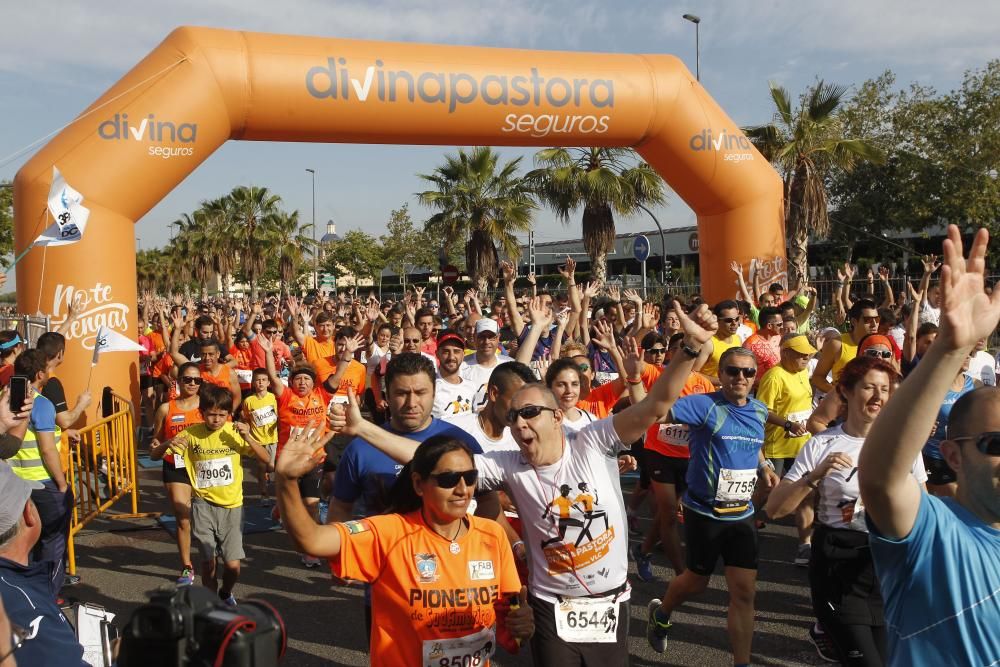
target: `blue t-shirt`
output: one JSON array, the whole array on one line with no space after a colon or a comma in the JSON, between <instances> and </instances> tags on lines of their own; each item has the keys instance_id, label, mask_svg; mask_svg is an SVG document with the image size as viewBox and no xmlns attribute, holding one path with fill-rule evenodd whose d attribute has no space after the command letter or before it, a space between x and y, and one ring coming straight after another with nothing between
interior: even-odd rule
<instances>
[{"instance_id":1,"label":"blue t-shirt","mask_svg":"<svg viewBox=\"0 0 1000 667\"><path fill-rule=\"evenodd\" d=\"M940 443L947 438L947 423L953 406L961 396L974 389L975 385L971 377L965 376L965 381L963 387L957 391L949 389L942 404L939 409L934 430L923 448L923 454L930 458L937 459L943 459L940 450Z\"/></svg>"},{"instance_id":2,"label":"blue t-shirt","mask_svg":"<svg viewBox=\"0 0 1000 667\"><path fill-rule=\"evenodd\" d=\"M740 520L753 514L753 506L750 498L756 484L759 455L764 439L764 426L768 413L767 406L751 397L744 406L738 406L728 401L721 392L684 396L676 402L671 410L673 422L687 424L690 430L689 446L690 458L686 479L688 487L683 498L685 506L703 515L724 520Z\"/></svg>"},{"instance_id":3,"label":"blue t-shirt","mask_svg":"<svg viewBox=\"0 0 1000 667\"><path fill-rule=\"evenodd\" d=\"M29 427L37 433L42 432L54 432L56 429L56 413L54 405L48 398L36 392L29 419Z\"/></svg>"},{"instance_id":4,"label":"blue t-shirt","mask_svg":"<svg viewBox=\"0 0 1000 667\"><path fill-rule=\"evenodd\" d=\"M553 324L547 333L540 337L532 354L531 361L537 361L546 355L551 353L553 342L553 334L556 328ZM519 345L523 345L532 327L530 323L523 327L521 334L518 338Z\"/></svg>"},{"instance_id":5,"label":"blue t-shirt","mask_svg":"<svg viewBox=\"0 0 1000 667\"><path fill-rule=\"evenodd\" d=\"M337 467L332 492L333 497L340 501L353 503L361 499L362 506L355 509L357 515L370 516L384 511L388 492L403 466L363 439L355 437L347 446ZM467 444L474 453L482 453L481 447L473 437L458 427L433 417L428 427L420 431L405 433L394 430L387 421L381 428L420 443L434 435L448 435Z\"/></svg>"},{"instance_id":6,"label":"blue t-shirt","mask_svg":"<svg viewBox=\"0 0 1000 667\"><path fill-rule=\"evenodd\" d=\"M888 650L888 665L937 667L943 665L996 665L1000 659L1000 530L993 529L951 498L942 499L923 493L914 526L909 535L899 541L881 537L873 522L867 518L872 553L884 600Z\"/></svg>"}]
</instances>

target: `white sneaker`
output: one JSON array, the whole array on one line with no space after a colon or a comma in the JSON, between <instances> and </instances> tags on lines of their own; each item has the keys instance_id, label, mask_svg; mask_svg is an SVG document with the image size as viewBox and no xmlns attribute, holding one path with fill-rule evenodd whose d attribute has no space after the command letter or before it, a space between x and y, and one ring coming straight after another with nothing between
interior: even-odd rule
<instances>
[{"instance_id":1,"label":"white sneaker","mask_svg":"<svg viewBox=\"0 0 1000 667\"><path fill-rule=\"evenodd\" d=\"M301 561L304 566L308 568L316 568L320 566L323 561L319 558L307 555L301 555Z\"/></svg>"}]
</instances>

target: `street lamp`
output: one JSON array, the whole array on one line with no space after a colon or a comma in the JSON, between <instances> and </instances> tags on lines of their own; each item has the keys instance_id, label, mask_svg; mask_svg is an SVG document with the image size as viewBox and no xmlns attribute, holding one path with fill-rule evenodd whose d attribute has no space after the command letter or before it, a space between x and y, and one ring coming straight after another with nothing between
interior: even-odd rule
<instances>
[{"instance_id":1,"label":"street lamp","mask_svg":"<svg viewBox=\"0 0 1000 667\"><path fill-rule=\"evenodd\" d=\"M666 285L666 264L667 260L666 251L664 231L656 216L652 212L652 211L642 204L637 204L637 206L647 213L651 217L658 228L661 242L661 284Z\"/></svg>"},{"instance_id":2,"label":"street lamp","mask_svg":"<svg viewBox=\"0 0 1000 667\"><path fill-rule=\"evenodd\" d=\"M684 14L682 18L695 24L696 32L696 78L700 83L700 53L699 30L699 25L701 20L699 16L691 14Z\"/></svg>"},{"instance_id":3,"label":"street lamp","mask_svg":"<svg viewBox=\"0 0 1000 667\"><path fill-rule=\"evenodd\" d=\"M316 236L315 200L315 170L311 168L306 168L306 172L310 173L312 178L312 236L313 246L311 252L313 259L313 289L318 291L318 270L317 259Z\"/></svg>"}]
</instances>

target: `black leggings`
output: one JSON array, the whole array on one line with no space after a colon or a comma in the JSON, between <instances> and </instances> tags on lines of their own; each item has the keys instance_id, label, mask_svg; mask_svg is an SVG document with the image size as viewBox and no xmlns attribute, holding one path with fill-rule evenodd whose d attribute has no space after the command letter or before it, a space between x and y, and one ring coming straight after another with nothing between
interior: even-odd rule
<instances>
[{"instance_id":1,"label":"black leggings","mask_svg":"<svg viewBox=\"0 0 1000 667\"><path fill-rule=\"evenodd\" d=\"M883 667L886 649L886 635L884 626L845 624L835 621L824 620L823 629L832 639L840 657L842 665L846 667Z\"/></svg>"}]
</instances>

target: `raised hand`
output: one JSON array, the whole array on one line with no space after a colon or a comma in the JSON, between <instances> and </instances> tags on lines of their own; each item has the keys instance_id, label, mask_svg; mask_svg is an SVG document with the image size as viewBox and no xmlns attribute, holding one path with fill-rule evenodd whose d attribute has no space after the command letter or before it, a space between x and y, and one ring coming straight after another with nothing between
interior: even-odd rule
<instances>
[{"instance_id":1,"label":"raised hand","mask_svg":"<svg viewBox=\"0 0 1000 667\"><path fill-rule=\"evenodd\" d=\"M990 337L1000 321L1000 290L994 289L991 295L985 293L985 256L989 241L989 233L981 228L973 240L968 259L964 259L962 240L957 226L949 225L947 239L943 242L944 260L940 277L941 297L939 334L933 345L943 345L946 350L970 350L978 340Z\"/></svg>"},{"instance_id":2,"label":"raised hand","mask_svg":"<svg viewBox=\"0 0 1000 667\"><path fill-rule=\"evenodd\" d=\"M837 281L843 283L845 280L846 276L844 272L841 267L837 267L836 270Z\"/></svg>"},{"instance_id":3,"label":"raised hand","mask_svg":"<svg viewBox=\"0 0 1000 667\"><path fill-rule=\"evenodd\" d=\"M532 325L540 327L544 332L551 324L553 320L553 314L551 308L545 306L542 297L534 297L529 300L528 307L528 315Z\"/></svg>"},{"instance_id":4,"label":"raised hand","mask_svg":"<svg viewBox=\"0 0 1000 667\"><path fill-rule=\"evenodd\" d=\"M623 296L628 300L636 304L637 309L642 309L643 300L636 290L630 289L625 289L623 292Z\"/></svg>"},{"instance_id":5,"label":"raised hand","mask_svg":"<svg viewBox=\"0 0 1000 667\"><path fill-rule=\"evenodd\" d=\"M585 286L583 292L584 297L588 299L592 299L596 297L599 292L601 285L600 281L589 281Z\"/></svg>"},{"instance_id":6,"label":"raised hand","mask_svg":"<svg viewBox=\"0 0 1000 667\"><path fill-rule=\"evenodd\" d=\"M678 318L686 338L696 342L701 345L709 341L718 329L718 320L706 304L702 304L689 314L685 313L676 300L672 305L675 314Z\"/></svg>"},{"instance_id":7,"label":"raised hand","mask_svg":"<svg viewBox=\"0 0 1000 667\"><path fill-rule=\"evenodd\" d=\"M629 336L625 338L622 346L618 347L618 351L623 361L623 368L627 378L636 378L640 377L645 367L645 363L642 358L642 354L638 343L634 337Z\"/></svg>"},{"instance_id":8,"label":"raised hand","mask_svg":"<svg viewBox=\"0 0 1000 667\"><path fill-rule=\"evenodd\" d=\"M617 302L621 302L621 291L619 287L610 285L605 288L610 299Z\"/></svg>"},{"instance_id":9,"label":"raised hand","mask_svg":"<svg viewBox=\"0 0 1000 667\"><path fill-rule=\"evenodd\" d=\"M890 272L888 266L884 265L880 265L878 273L881 280L885 282L889 282Z\"/></svg>"},{"instance_id":10,"label":"raised hand","mask_svg":"<svg viewBox=\"0 0 1000 667\"><path fill-rule=\"evenodd\" d=\"M592 336L591 340L605 351L612 351L616 346L613 327L603 320L596 320L594 323L594 331L595 335Z\"/></svg>"},{"instance_id":11,"label":"raised hand","mask_svg":"<svg viewBox=\"0 0 1000 667\"><path fill-rule=\"evenodd\" d=\"M454 289L450 286L446 286L442 288L442 293L450 300L452 300L454 293Z\"/></svg>"},{"instance_id":12,"label":"raised hand","mask_svg":"<svg viewBox=\"0 0 1000 667\"><path fill-rule=\"evenodd\" d=\"M569 317L569 312L566 310L560 310L555 316L555 320L557 325L560 329L564 329L568 325Z\"/></svg>"},{"instance_id":13,"label":"raised hand","mask_svg":"<svg viewBox=\"0 0 1000 667\"><path fill-rule=\"evenodd\" d=\"M353 436L358 434L358 429L363 425L364 421L353 387L348 387L347 393L348 397L348 403L335 403L331 405L327 415L327 424L332 431L340 434Z\"/></svg>"},{"instance_id":14,"label":"raised hand","mask_svg":"<svg viewBox=\"0 0 1000 667\"><path fill-rule=\"evenodd\" d=\"M506 260L500 261L500 267L502 278L505 284L513 282L516 277L516 272L512 263Z\"/></svg>"},{"instance_id":15,"label":"raised hand","mask_svg":"<svg viewBox=\"0 0 1000 667\"><path fill-rule=\"evenodd\" d=\"M273 350L273 344L269 336L263 333L257 336L254 340L256 340L259 346L267 353L271 353Z\"/></svg>"},{"instance_id":16,"label":"raised hand","mask_svg":"<svg viewBox=\"0 0 1000 667\"><path fill-rule=\"evenodd\" d=\"M742 278L743 274L742 265L734 260L730 265L731 270L739 277Z\"/></svg>"},{"instance_id":17,"label":"raised hand","mask_svg":"<svg viewBox=\"0 0 1000 667\"><path fill-rule=\"evenodd\" d=\"M379 318L381 313L380 309L380 305L377 299L370 302L366 309L366 316L369 321L373 323Z\"/></svg>"},{"instance_id":18,"label":"raised hand","mask_svg":"<svg viewBox=\"0 0 1000 667\"><path fill-rule=\"evenodd\" d=\"M415 298L415 302L419 302L422 298L427 288L414 285Z\"/></svg>"},{"instance_id":19,"label":"raised hand","mask_svg":"<svg viewBox=\"0 0 1000 667\"><path fill-rule=\"evenodd\" d=\"M656 314L656 309L654 305L649 302L642 307L642 329L654 329L657 319Z\"/></svg>"},{"instance_id":20,"label":"raised hand","mask_svg":"<svg viewBox=\"0 0 1000 667\"><path fill-rule=\"evenodd\" d=\"M558 267L558 272L568 281L572 281L574 278L576 266L576 261L567 255L565 264Z\"/></svg>"},{"instance_id":21,"label":"raised hand","mask_svg":"<svg viewBox=\"0 0 1000 667\"><path fill-rule=\"evenodd\" d=\"M935 255L926 255L921 258L921 261L925 274L932 274L938 270L943 264L939 261L938 261Z\"/></svg>"},{"instance_id":22,"label":"raised hand","mask_svg":"<svg viewBox=\"0 0 1000 667\"><path fill-rule=\"evenodd\" d=\"M401 352L403 346L402 333L398 333L391 336L389 342L388 346L390 354L397 354Z\"/></svg>"},{"instance_id":23,"label":"raised hand","mask_svg":"<svg viewBox=\"0 0 1000 667\"><path fill-rule=\"evenodd\" d=\"M299 312L299 303L297 298L293 296L288 296L286 304L291 318L295 318Z\"/></svg>"},{"instance_id":24,"label":"raised hand","mask_svg":"<svg viewBox=\"0 0 1000 667\"><path fill-rule=\"evenodd\" d=\"M844 276L845 274L845 279L849 281L852 280L855 274L855 270L849 262L845 262L843 266Z\"/></svg>"},{"instance_id":25,"label":"raised hand","mask_svg":"<svg viewBox=\"0 0 1000 667\"><path fill-rule=\"evenodd\" d=\"M526 278L530 285L536 286L537 280L536 273L533 271L527 274Z\"/></svg>"},{"instance_id":26,"label":"raised hand","mask_svg":"<svg viewBox=\"0 0 1000 667\"><path fill-rule=\"evenodd\" d=\"M276 462L275 469L278 474L287 479L297 479L308 474L318 466L325 458L324 446L333 437L333 433L324 434L319 424L311 424L307 427L302 429L292 429L294 435L290 435L282 450L282 454Z\"/></svg>"},{"instance_id":27,"label":"raised hand","mask_svg":"<svg viewBox=\"0 0 1000 667\"><path fill-rule=\"evenodd\" d=\"M366 341L365 337L359 333L354 336L346 338L344 342L345 349L343 354L344 358L352 358L356 351L365 345Z\"/></svg>"}]
</instances>

